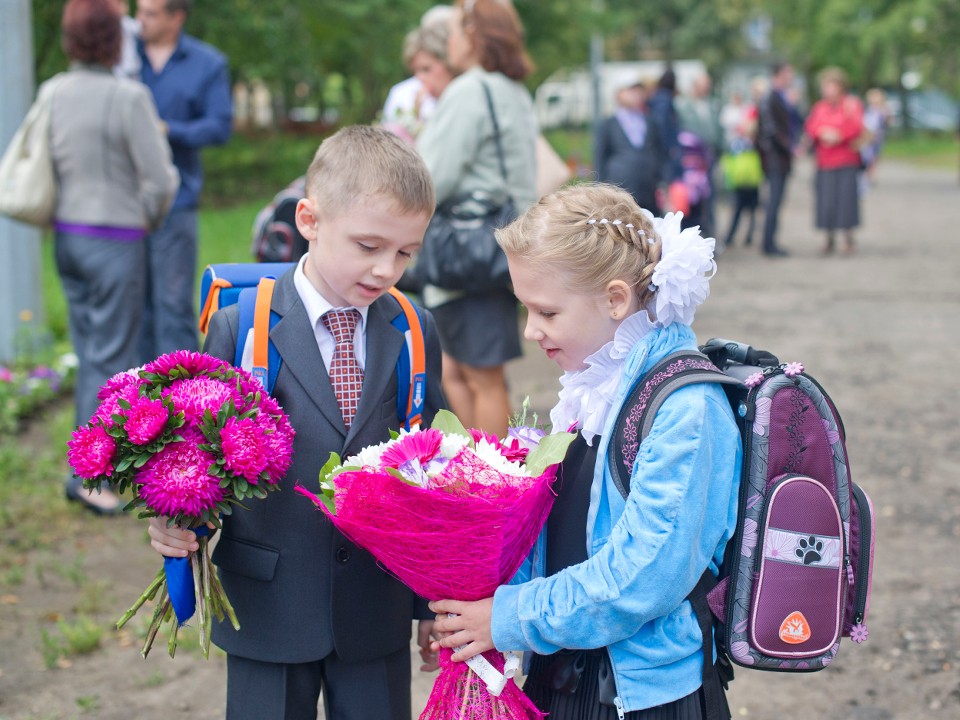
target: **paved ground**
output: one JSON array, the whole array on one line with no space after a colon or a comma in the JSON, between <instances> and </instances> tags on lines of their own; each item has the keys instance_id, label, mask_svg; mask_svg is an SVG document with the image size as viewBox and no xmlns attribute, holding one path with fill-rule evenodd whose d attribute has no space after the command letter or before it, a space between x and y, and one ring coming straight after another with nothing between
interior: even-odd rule
<instances>
[{"instance_id":1,"label":"paved ground","mask_svg":"<svg viewBox=\"0 0 960 720\"><path fill-rule=\"evenodd\" d=\"M955 369L960 318L960 193L954 172L921 170L889 163L880 168L879 183L866 197L858 251L853 257L820 257L821 238L813 231L809 169L802 166L791 184L782 218L782 243L792 257L774 261L740 246L723 254L711 297L695 323L701 341L715 335L746 340L777 353L783 361L801 360L831 393L845 420L853 476L872 496L879 522L869 641L860 647L846 640L834 665L819 674L796 676L741 670L729 696L734 717L869 720L960 719L960 563L955 556L960 538L960 450L957 431L960 378ZM0 719L93 717L114 720L132 717L204 720L222 717L223 657L204 662L187 650L171 662L159 647L142 663L128 634L109 637L102 652L74 659L71 668L43 671L38 628L57 607L63 612L77 604L76 589L64 580L37 572L18 587L19 604L0 607ZM100 612L105 622L140 591L157 567L136 520L90 521L89 533L61 551L61 566L80 552L86 574L103 580L108 607ZM556 369L533 349L509 370L514 397L531 396L535 408L546 414L556 394ZM417 674L414 680L415 709L421 709L433 677Z\"/></svg>"}]
</instances>

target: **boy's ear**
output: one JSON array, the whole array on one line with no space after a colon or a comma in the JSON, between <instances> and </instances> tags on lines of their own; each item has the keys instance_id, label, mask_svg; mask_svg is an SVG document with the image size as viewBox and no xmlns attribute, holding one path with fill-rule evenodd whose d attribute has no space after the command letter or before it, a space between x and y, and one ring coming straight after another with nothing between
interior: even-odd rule
<instances>
[{"instance_id":1,"label":"boy's ear","mask_svg":"<svg viewBox=\"0 0 960 720\"><path fill-rule=\"evenodd\" d=\"M606 288L606 302L611 318L615 320L622 320L635 311L634 302L634 294L631 287L624 281L619 279L609 282Z\"/></svg>"},{"instance_id":2,"label":"boy's ear","mask_svg":"<svg viewBox=\"0 0 960 720\"><path fill-rule=\"evenodd\" d=\"M299 233L309 242L314 242L317 238L317 227L319 219L315 211L313 203L307 198L299 199L295 212L295 220Z\"/></svg>"}]
</instances>

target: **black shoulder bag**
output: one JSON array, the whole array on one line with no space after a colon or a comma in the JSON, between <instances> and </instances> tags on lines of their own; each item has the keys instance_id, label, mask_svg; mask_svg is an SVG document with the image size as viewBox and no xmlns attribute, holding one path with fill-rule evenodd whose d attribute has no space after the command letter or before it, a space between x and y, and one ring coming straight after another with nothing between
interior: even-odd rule
<instances>
[{"instance_id":1,"label":"black shoulder bag","mask_svg":"<svg viewBox=\"0 0 960 720\"><path fill-rule=\"evenodd\" d=\"M496 241L494 231L510 223L517 215L513 202L509 195L502 202L486 193L473 192L451 198L438 206L425 234L422 248L417 257L415 274L419 281L442 288L480 295L502 292L511 288L506 256ZM507 174L498 122L488 86L482 83L493 125L500 171L506 186Z\"/></svg>"}]
</instances>

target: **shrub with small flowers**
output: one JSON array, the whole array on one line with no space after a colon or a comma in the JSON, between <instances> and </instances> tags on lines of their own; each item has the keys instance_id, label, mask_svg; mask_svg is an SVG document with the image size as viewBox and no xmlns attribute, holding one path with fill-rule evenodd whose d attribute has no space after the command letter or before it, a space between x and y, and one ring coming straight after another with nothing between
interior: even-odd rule
<instances>
[{"instance_id":1,"label":"shrub with small flowers","mask_svg":"<svg viewBox=\"0 0 960 720\"><path fill-rule=\"evenodd\" d=\"M206 533L208 524L219 528L221 515L231 515L234 506L249 498L265 498L268 491L275 490L291 463L294 432L284 412L250 374L216 358L200 353L180 351L162 356L144 367L115 375L97 392L100 405L88 423L76 430L68 444L68 460L86 488L99 490L104 483L114 483L121 493L129 489L133 497L124 509L139 511L138 517L167 517L168 523L197 531L200 550L185 561L167 558L163 569L117 625L123 626L146 601L161 593L142 653L146 657L160 624L169 617L172 623L170 653L176 648L176 629L197 612L202 653L208 654L213 612L221 621L225 615L239 628L233 610L210 563Z\"/></svg>"},{"instance_id":2,"label":"shrub with small flowers","mask_svg":"<svg viewBox=\"0 0 960 720\"><path fill-rule=\"evenodd\" d=\"M0 432L7 433L16 432L24 421L58 396L72 387L76 371L77 359L73 353L64 353L49 364L24 365L21 361L8 366L0 364Z\"/></svg>"}]
</instances>

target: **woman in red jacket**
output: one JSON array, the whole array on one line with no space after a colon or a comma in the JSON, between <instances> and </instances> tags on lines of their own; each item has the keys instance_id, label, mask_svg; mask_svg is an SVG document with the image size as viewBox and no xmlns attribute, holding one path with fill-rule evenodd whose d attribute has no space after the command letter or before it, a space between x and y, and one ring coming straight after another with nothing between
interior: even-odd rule
<instances>
[{"instance_id":1,"label":"woman in red jacket","mask_svg":"<svg viewBox=\"0 0 960 720\"><path fill-rule=\"evenodd\" d=\"M863 109L860 100L847 94L847 81L845 73L838 68L827 68L820 73L819 79L821 98L812 108L805 124L805 134L813 144L817 166L816 183L816 227L826 231L825 254L832 253L835 247L835 233L839 230L844 233L846 241L845 253L850 254L854 249L853 231L859 224L858 175L861 161L857 143L863 131Z\"/></svg>"}]
</instances>

